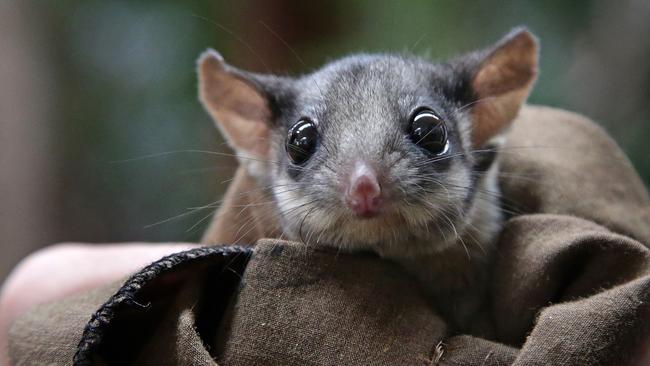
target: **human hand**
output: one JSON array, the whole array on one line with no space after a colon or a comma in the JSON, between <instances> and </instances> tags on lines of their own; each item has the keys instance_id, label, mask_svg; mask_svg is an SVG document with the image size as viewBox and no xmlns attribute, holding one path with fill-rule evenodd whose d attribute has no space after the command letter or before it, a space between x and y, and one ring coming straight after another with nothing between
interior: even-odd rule
<instances>
[{"instance_id":1,"label":"human hand","mask_svg":"<svg viewBox=\"0 0 650 366\"><path fill-rule=\"evenodd\" d=\"M26 257L16 266L3 285L0 291L0 365L8 365L9 361L7 352L9 328L13 321L32 306L56 300L121 279L164 256L196 247L196 244L184 243L168 243L162 244L140 243L98 244L65 243L44 248Z\"/></svg>"}]
</instances>

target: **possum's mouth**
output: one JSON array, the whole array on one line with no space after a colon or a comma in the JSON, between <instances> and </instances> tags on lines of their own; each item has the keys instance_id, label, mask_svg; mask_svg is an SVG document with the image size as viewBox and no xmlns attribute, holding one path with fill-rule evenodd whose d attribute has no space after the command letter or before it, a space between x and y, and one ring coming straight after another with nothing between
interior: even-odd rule
<instances>
[{"instance_id":1,"label":"possum's mouth","mask_svg":"<svg viewBox=\"0 0 650 366\"><path fill-rule=\"evenodd\" d=\"M455 234L453 228L462 226L458 216L447 213L448 219L439 216L439 212L454 212L455 203L447 201L434 203L437 199L433 197L425 204L410 196L410 200L401 199L400 195L385 195L380 209L365 216L353 211L343 200L311 200L292 191L286 191L278 189L275 194L279 214L282 219L282 226L287 238L304 242L311 245L325 246L349 251L368 250L381 253L387 248L401 248L409 252L411 246L429 245L435 248L417 248L417 252L434 251L454 238Z\"/></svg>"},{"instance_id":2,"label":"possum's mouth","mask_svg":"<svg viewBox=\"0 0 650 366\"><path fill-rule=\"evenodd\" d=\"M408 219L395 210L388 210L372 217L361 217L357 215L345 214L334 220L320 217L321 215L314 213L293 230L298 232L297 239L312 245L331 247L347 251L372 251L377 253L394 252L434 252L445 246L455 235L452 229L448 226L441 225L431 218L427 221L425 217Z\"/></svg>"}]
</instances>

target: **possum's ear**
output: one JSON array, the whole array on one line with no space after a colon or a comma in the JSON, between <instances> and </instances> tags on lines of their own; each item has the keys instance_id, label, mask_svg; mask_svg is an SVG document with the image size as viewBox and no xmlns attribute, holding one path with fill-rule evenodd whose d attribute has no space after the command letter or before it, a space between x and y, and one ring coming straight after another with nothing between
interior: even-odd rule
<instances>
[{"instance_id":1,"label":"possum's ear","mask_svg":"<svg viewBox=\"0 0 650 366\"><path fill-rule=\"evenodd\" d=\"M518 28L511 32L489 49L478 54L479 58L472 69L471 84L474 99L471 109L473 124L471 135L473 146L480 146L507 128L517 115L520 108L524 103L536 79L538 63L538 44L535 37L526 29Z\"/></svg>"},{"instance_id":2,"label":"possum's ear","mask_svg":"<svg viewBox=\"0 0 650 366\"><path fill-rule=\"evenodd\" d=\"M214 120L229 143L237 152L260 158L266 157L269 149L268 139L272 121L272 114L268 95L254 74L241 71L227 64L219 53L213 50L207 50L200 57L198 61L199 85L199 97L204 107Z\"/></svg>"}]
</instances>

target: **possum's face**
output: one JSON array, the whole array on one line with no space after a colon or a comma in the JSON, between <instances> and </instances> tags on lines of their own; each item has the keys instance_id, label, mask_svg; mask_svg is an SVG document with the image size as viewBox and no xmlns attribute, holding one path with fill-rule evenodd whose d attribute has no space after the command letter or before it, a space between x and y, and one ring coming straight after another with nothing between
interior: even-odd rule
<instances>
[{"instance_id":1,"label":"possum's face","mask_svg":"<svg viewBox=\"0 0 650 366\"><path fill-rule=\"evenodd\" d=\"M277 215L287 236L310 243L348 249L365 249L379 252L396 251L436 251L454 243L476 201L478 185L490 164L494 149L485 148L512 120L523 102L534 79L536 64L536 43L526 31L510 35L492 50L472 54L446 64L432 64L414 57L387 55L356 55L336 61L311 74L298 78L286 78L242 72L225 64L217 53L209 53L201 59L202 100L251 172L273 196L273 213ZM398 247L410 245L426 246L422 248Z\"/></svg>"},{"instance_id":2,"label":"possum's face","mask_svg":"<svg viewBox=\"0 0 650 366\"><path fill-rule=\"evenodd\" d=\"M308 242L342 247L375 249L400 242L413 242L414 237L431 237L431 248L436 248L454 237L471 205L477 175L473 174L477 160L471 152L470 123L462 108L469 100L461 82L448 76L454 72L449 66L435 66L417 59L392 56L354 56L336 62L315 73L295 81L288 101L278 113L271 152L272 159L280 163L269 166L273 192L284 228L295 238Z\"/></svg>"}]
</instances>

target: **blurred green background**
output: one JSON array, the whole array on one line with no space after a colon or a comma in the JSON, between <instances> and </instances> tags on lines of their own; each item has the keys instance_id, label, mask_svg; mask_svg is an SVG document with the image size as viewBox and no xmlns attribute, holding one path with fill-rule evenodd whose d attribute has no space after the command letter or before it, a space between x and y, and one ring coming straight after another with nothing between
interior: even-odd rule
<instances>
[{"instance_id":1,"label":"blurred green background","mask_svg":"<svg viewBox=\"0 0 650 366\"><path fill-rule=\"evenodd\" d=\"M197 241L211 210L199 210L176 219L164 221L219 199L235 166L234 160L186 150L227 151L216 129L196 99L195 59L207 46L219 50L230 63L252 70L295 74L307 71L342 55L359 51L409 51L435 60L489 44L517 25L526 25L541 39L541 74L530 101L576 111L598 120L624 148L646 182L650 182L650 65L650 2L645 0L503 1L343 1L311 2L296 0L266 1L132 1L64 0L56 1L4 1L0 6L0 244L0 280L23 255L39 247L61 241Z\"/></svg>"}]
</instances>

